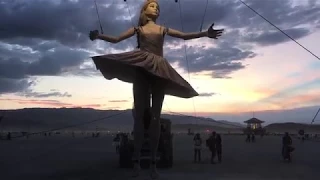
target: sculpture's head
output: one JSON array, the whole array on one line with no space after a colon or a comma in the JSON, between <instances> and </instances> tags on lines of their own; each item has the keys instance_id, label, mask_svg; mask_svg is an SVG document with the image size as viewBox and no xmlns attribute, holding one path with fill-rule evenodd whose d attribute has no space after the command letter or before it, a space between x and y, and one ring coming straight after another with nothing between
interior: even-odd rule
<instances>
[{"instance_id":1,"label":"sculpture's head","mask_svg":"<svg viewBox=\"0 0 320 180\"><path fill-rule=\"evenodd\" d=\"M160 14L160 9L159 4L157 0L146 0L142 7L140 12L140 16L138 25L141 26L143 26L149 22L147 21L152 21L156 22L156 21Z\"/></svg>"}]
</instances>

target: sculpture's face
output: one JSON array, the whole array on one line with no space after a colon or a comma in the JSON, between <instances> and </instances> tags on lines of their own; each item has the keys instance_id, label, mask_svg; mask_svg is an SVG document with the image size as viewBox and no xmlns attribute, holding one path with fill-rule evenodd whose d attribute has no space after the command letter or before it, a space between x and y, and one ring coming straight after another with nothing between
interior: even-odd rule
<instances>
[{"instance_id":1,"label":"sculpture's face","mask_svg":"<svg viewBox=\"0 0 320 180\"><path fill-rule=\"evenodd\" d=\"M145 10L145 15L151 18L156 19L159 15L159 7L157 3L153 2L152 2L148 4Z\"/></svg>"}]
</instances>

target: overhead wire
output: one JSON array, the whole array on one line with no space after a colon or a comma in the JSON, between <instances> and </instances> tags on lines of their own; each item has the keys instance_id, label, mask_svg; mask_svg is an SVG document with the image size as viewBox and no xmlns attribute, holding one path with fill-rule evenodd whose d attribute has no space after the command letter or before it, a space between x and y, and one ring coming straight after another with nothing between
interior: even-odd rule
<instances>
[{"instance_id":1,"label":"overhead wire","mask_svg":"<svg viewBox=\"0 0 320 180\"><path fill-rule=\"evenodd\" d=\"M258 15L271 25L274 27L282 33L293 41L302 48L308 52L312 55L319 60L320 60L320 58L308 49L298 42L293 38L289 35L274 24L270 21L255 10L243 1L242 0L238 0L252 11Z\"/></svg>"},{"instance_id":2,"label":"overhead wire","mask_svg":"<svg viewBox=\"0 0 320 180\"><path fill-rule=\"evenodd\" d=\"M312 120L310 124L312 125L314 123L317 116L320 111L320 107Z\"/></svg>"},{"instance_id":3,"label":"overhead wire","mask_svg":"<svg viewBox=\"0 0 320 180\"><path fill-rule=\"evenodd\" d=\"M293 41L302 48L308 52L319 60L320 60L320 58L308 49L298 42L293 38L289 35L274 24L262 15L255 10L250 6L248 4L241 0L239 0L240 2L252 11L263 19L278 30L286 36Z\"/></svg>"},{"instance_id":4,"label":"overhead wire","mask_svg":"<svg viewBox=\"0 0 320 180\"><path fill-rule=\"evenodd\" d=\"M190 82L191 82L190 73L189 63L188 58L186 46L185 40L183 41L184 45L185 59L187 65L188 77ZM181 1L178 1L179 6L180 22L182 30L183 33L184 31L183 19L182 14ZM195 117L196 116L197 116L195 105L194 98L192 98L193 108Z\"/></svg>"},{"instance_id":5,"label":"overhead wire","mask_svg":"<svg viewBox=\"0 0 320 180\"><path fill-rule=\"evenodd\" d=\"M201 23L200 28L200 32L202 32L202 30L205 18L208 5L208 1L210 0L206 0L206 4L204 12Z\"/></svg>"},{"instance_id":6,"label":"overhead wire","mask_svg":"<svg viewBox=\"0 0 320 180\"><path fill-rule=\"evenodd\" d=\"M319 60L320 60L320 57L315 54L311 51L301 44L296 40L285 32L270 21L262 15L255 10L250 6L242 0L239 0L240 2L252 11L263 19L286 36L294 42L299 46L305 50L313 56ZM320 107L319 110L314 118L311 123L311 125L314 121L316 117L320 110Z\"/></svg>"},{"instance_id":7,"label":"overhead wire","mask_svg":"<svg viewBox=\"0 0 320 180\"><path fill-rule=\"evenodd\" d=\"M98 9L97 5L96 0L94 0L95 5L96 9L96 11L98 18L99 23L101 32L101 34L104 34L101 22Z\"/></svg>"}]
</instances>

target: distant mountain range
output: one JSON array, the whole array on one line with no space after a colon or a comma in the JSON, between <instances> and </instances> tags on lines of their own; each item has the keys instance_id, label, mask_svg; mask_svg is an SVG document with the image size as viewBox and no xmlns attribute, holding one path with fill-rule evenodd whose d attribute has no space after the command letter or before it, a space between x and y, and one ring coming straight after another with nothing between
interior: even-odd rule
<instances>
[{"instance_id":1,"label":"distant mountain range","mask_svg":"<svg viewBox=\"0 0 320 180\"><path fill-rule=\"evenodd\" d=\"M242 122L249 119L253 116L263 121L265 121L264 125L268 125L274 123L283 123L290 122L308 124L312 121L320 107L320 105L317 106L311 106L303 107L288 109L268 110L260 111L250 112L227 113L220 112L207 114L209 115L206 116L213 117L215 118L213 119L220 119L231 120L237 122ZM319 113L314 122L315 124L319 124L320 122L320 113Z\"/></svg>"},{"instance_id":2,"label":"distant mountain range","mask_svg":"<svg viewBox=\"0 0 320 180\"><path fill-rule=\"evenodd\" d=\"M82 108L24 108L26 109L10 110L0 110L0 114L4 114L4 118L0 124L0 129L22 130L22 129L31 131L35 130L54 129L64 127L69 127L65 130L96 130L94 129L103 130L114 130L127 131L132 129L133 125L132 110L101 110ZM219 121L209 118L188 116L167 114L162 114L162 117L171 120L173 127L180 124L189 125L189 129L194 125L204 125L210 127L217 127L227 129L244 128L243 124L225 121Z\"/></svg>"},{"instance_id":3,"label":"distant mountain range","mask_svg":"<svg viewBox=\"0 0 320 180\"><path fill-rule=\"evenodd\" d=\"M133 126L133 120L131 110L100 110L84 108L24 108L26 109L10 110L0 110L0 115L4 115L4 117L0 123L0 131L4 130L33 131L58 129L62 131L85 130L94 130L127 131L131 131ZM190 127L193 130L206 130L210 131L214 130L219 131L241 131L246 126L240 123L227 121L228 120L215 120L211 118L189 116L185 115L162 114L163 119L164 118L170 119L172 123L172 129L175 131L182 131L186 132ZM279 123L275 124L270 124L266 127L268 131L276 132L289 131L297 131L300 129L310 129L310 126L306 124L292 123ZM314 131L320 131L320 125L312 126Z\"/></svg>"},{"instance_id":4,"label":"distant mountain range","mask_svg":"<svg viewBox=\"0 0 320 180\"><path fill-rule=\"evenodd\" d=\"M265 127L266 128L268 132L277 132L284 133L282 132L298 133L298 131L302 129L303 130L307 133L320 133L320 126L319 124L313 125L308 124L296 123L288 122L290 123L277 123L271 124Z\"/></svg>"}]
</instances>

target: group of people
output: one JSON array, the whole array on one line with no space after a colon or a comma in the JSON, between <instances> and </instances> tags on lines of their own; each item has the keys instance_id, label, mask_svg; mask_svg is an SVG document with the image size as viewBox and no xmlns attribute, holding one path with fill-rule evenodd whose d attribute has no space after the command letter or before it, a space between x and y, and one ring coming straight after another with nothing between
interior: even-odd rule
<instances>
[{"instance_id":1,"label":"group of people","mask_svg":"<svg viewBox=\"0 0 320 180\"><path fill-rule=\"evenodd\" d=\"M255 137L254 133L250 134L247 134L246 142L255 142Z\"/></svg>"},{"instance_id":2,"label":"group of people","mask_svg":"<svg viewBox=\"0 0 320 180\"><path fill-rule=\"evenodd\" d=\"M222 161L222 142L221 135L216 133L217 132L213 131L210 136L206 141L206 147L208 147L211 153L211 164L215 164L215 160L216 154L218 158L218 162L221 163ZM195 163L200 162L201 162L201 154L203 142L201 137L199 133L197 133L194 137L194 161Z\"/></svg>"},{"instance_id":3,"label":"group of people","mask_svg":"<svg viewBox=\"0 0 320 180\"><path fill-rule=\"evenodd\" d=\"M218 162L221 163L222 161L222 139L220 134L217 134L214 130L211 135L206 141L206 145L209 149L211 153L211 163L215 165L215 161L216 154L218 158ZM282 155L284 160L290 162L291 162L292 158L292 153L295 149L292 145L292 139L289 134L290 133L286 132L282 139ZM201 137L199 133L197 133L194 137L193 142L194 140L194 163L201 162L201 154L203 142ZM254 142L254 134L250 135L248 133L246 141L249 142Z\"/></svg>"}]
</instances>

